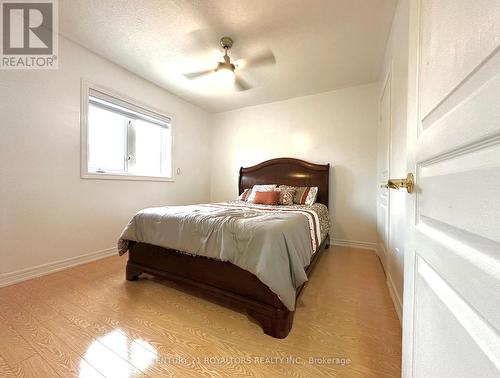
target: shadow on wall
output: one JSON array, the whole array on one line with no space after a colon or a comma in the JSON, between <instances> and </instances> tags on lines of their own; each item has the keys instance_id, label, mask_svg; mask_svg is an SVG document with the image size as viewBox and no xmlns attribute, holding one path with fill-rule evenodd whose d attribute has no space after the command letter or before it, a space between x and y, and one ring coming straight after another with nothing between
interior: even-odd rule
<instances>
[{"instance_id":1,"label":"shadow on wall","mask_svg":"<svg viewBox=\"0 0 500 378\"><path fill-rule=\"evenodd\" d=\"M336 193L338 193L337 174L336 175L337 167L331 163L330 167L329 178L330 179L329 186L329 212L331 221L330 232L330 240L342 234L342 227L336 223L336 216L337 198Z\"/></svg>"},{"instance_id":2,"label":"shadow on wall","mask_svg":"<svg viewBox=\"0 0 500 378\"><path fill-rule=\"evenodd\" d=\"M343 225L346 221L346 219L339 219L336 214L340 213L347 214L345 210L348 210L348 214L356 215L357 213L356 208L352 206L352 202L349 198L356 190L355 178L351 170L341 165L336 165L331 167L330 178L330 216L332 220L332 237L338 239L346 239L346 234ZM346 206L348 208L342 211ZM360 218L355 216L351 218ZM342 184L338 185L340 181Z\"/></svg>"}]
</instances>

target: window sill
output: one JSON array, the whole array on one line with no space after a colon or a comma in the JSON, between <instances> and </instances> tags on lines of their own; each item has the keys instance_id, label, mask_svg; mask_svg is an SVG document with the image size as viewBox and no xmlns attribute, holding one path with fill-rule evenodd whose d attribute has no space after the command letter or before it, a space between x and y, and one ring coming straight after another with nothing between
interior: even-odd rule
<instances>
[{"instance_id":1,"label":"window sill","mask_svg":"<svg viewBox=\"0 0 500 378\"><path fill-rule=\"evenodd\" d=\"M143 176L127 174L98 173L92 173L88 172L86 173L82 173L80 177L83 179L109 180L114 180L137 181L146 181L167 182L173 182L175 181L173 177L151 176Z\"/></svg>"}]
</instances>

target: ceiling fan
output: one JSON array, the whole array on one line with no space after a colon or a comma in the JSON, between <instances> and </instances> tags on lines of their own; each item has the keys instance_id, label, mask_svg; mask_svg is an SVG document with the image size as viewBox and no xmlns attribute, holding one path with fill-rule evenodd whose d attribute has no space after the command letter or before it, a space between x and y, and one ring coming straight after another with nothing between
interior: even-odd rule
<instances>
[{"instance_id":1,"label":"ceiling fan","mask_svg":"<svg viewBox=\"0 0 500 378\"><path fill-rule=\"evenodd\" d=\"M218 63L216 68L183 74L187 79L196 79L211 74L217 74L221 82L233 84L237 90L242 91L253 88L236 72L243 69L264 65L275 64L275 58L272 51L268 50L261 54L252 58L246 59L240 59L232 63L228 53L233 45L233 40L229 37L222 37L220 40L220 44L224 50L223 61Z\"/></svg>"}]
</instances>

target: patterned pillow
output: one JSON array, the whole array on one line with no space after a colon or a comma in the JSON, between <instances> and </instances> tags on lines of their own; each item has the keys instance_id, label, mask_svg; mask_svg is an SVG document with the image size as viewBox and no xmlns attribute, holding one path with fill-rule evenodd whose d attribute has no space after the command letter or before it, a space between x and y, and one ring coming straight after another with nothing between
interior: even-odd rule
<instances>
[{"instance_id":1,"label":"patterned pillow","mask_svg":"<svg viewBox=\"0 0 500 378\"><path fill-rule=\"evenodd\" d=\"M294 202L298 204L313 205L315 202L317 197L318 191L318 187L298 187L294 198Z\"/></svg>"},{"instance_id":2,"label":"patterned pillow","mask_svg":"<svg viewBox=\"0 0 500 378\"><path fill-rule=\"evenodd\" d=\"M318 187L295 187L296 191L295 192L293 203L298 204L313 205L315 202L317 197L318 191ZM279 187L293 188L292 187L284 185L283 185Z\"/></svg>"},{"instance_id":3,"label":"patterned pillow","mask_svg":"<svg viewBox=\"0 0 500 378\"><path fill-rule=\"evenodd\" d=\"M238 196L237 200L244 201L246 201L248 197L252 190L247 188Z\"/></svg>"},{"instance_id":4,"label":"patterned pillow","mask_svg":"<svg viewBox=\"0 0 500 378\"><path fill-rule=\"evenodd\" d=\"M280 192L279 200L279 204L282 205L293 205L293 201L296 189L292 187L288 187L280 186L274 190Z\"/></svg>"},{"instance_id":5,"label":"patterned pillow","mask_svg":"<svg viewBox=\"0 0 500 378\"><path fill-rule=\"evenodd\" d=\"M252 189L251 188L251 193L247 196L246 201L249 202L253 202L255 195L257 191L261 192L274 191L277 185L273 184L267 184L265 185L254 185Z\"/></svg>"}]
</instances>

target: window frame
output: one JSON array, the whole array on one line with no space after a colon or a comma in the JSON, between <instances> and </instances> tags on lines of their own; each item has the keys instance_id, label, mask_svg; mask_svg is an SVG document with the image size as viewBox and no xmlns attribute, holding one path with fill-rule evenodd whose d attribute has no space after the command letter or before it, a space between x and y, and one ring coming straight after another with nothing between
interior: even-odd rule
<instances>
[{"instance_id":1,"label":"window frame","mask_svg":"<svg viewBox=\"0 0 500 378\"><path fill-rule=\"evenodd\" d=\"M80 149L81 154L80 179L87 179L122 180L174 182L174 150L175 134L173 125L174 121L173 115L155 109L138 101L96 84L84 79L81 80L80 111ZM89 100L91 90L98 92L117 101L122 104L126 104L130 111L143 111L146 116L153 116L160 120L168 120L171 137L170 149L166 152L170 154L171 176L149 176L136 174L129 172L120 173L118 172L93 172L88 170L88 120ZM130 143L127 139L126 143Z\"/></svg>"}]
</instances>

